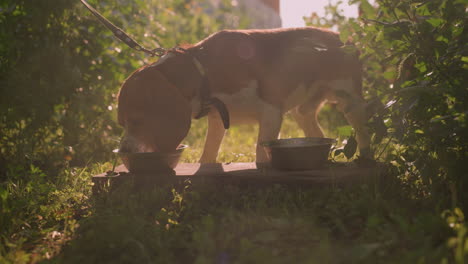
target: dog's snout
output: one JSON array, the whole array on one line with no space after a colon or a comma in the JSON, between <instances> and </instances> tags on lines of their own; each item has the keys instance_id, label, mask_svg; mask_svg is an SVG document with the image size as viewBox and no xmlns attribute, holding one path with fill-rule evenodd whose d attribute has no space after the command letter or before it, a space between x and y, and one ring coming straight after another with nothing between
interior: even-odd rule
<instances>
[{"instance_id":1,"label":"dog's snout","mask_svg":"<svg viewBox=\"0 0 468 264\"><path fill-rule=\"evenodd\" d=\"M136 146L135 142L131 142L134 141L128 135L124 135L120 142L120 151L123 152L135 152L135 146Z\"/></svg>"},{"instance_id":2,"label":"dog's snout","mask_svg":"<svg viewBox=\"0 0 468 264\"><path fill-rule=\"evenodd\" d=\"M153 152L155 151L152 147L147 145L140 141L136 138L128 134L125 134L122 138L120 144L120 151L123 152Z\"/></svg>"},{"instance_id":3,"label":"dog's snout","mask_svg":"<svg viewBox=\"0 0 468 264\"><path fill-rule=\"evenodd\" d=\"M120 148L119 148L121 152L132 152L132 149L130 141L127 136L124 136L120 141Z\"/></svg>"}]
</instances>

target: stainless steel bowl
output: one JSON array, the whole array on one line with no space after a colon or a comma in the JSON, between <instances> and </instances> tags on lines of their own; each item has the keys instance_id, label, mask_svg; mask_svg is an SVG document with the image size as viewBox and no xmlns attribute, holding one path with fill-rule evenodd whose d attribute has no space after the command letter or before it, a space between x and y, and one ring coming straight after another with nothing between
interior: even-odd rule
<instances>
[{"instance_id":1,"label":"stainless steel bowl","mask_svg":"<svg viewBox=\"0 0 468 264\"><path fill-rule=\"evenodd\" d=\"M171 153L149 152L134 153L130 152L117 152L122 160L126 168L131 172L143 173L158 172L163 172L170 171L176 167L184 150L189 146L186 145L180 145L175 151Z\"/></svg>"},{"instance_id":2,"label":"stainless steel bowl","mask_svg":"<svg viewBox=\"0 0 468 264\"><path fill-rule=\"evenodd\" d=\"M318 138L309 137L305 138L300 138L280 139L261 143L264 147L273 168L281 170L310 170L322 168L327 162L330 149L335 140L330 138Z\"/></svg>"}]
</instances>

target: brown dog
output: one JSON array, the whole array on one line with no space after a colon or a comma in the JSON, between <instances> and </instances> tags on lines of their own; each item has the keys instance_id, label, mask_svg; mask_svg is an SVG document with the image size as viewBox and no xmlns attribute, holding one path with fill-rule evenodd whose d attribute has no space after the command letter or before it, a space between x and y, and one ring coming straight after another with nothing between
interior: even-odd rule
<instances>
[{"instance_id":1,"label":"brown dog","mask_svg":"<svg viewBox=\"0 0 468 264\"><path fill-rule=\"evenodd\" d=\"M366 124L365 102L362 96L361 85L361 66L356 54L349 54L345 51L337 33L322 29L307 27L306 28L259 30L225 30L214 34L194 45L170 51L157 62L136 71L126 80L121 89L119 97L118 115L119 123L126 129L126 136L123 141L123 145L139 151L160 151L165 152L174 150L187 134L193 117L208 116L208 131L204 150L200 162L215 162L228 123L237 124L259 122L258 143L278 138L284 112L290 111L295 119L308 137L324 137L317 120L317 113L326 101L335 101L349 122L355 129L361 153L368 152L370 138ZM257 144L257 162L267 162L266 154L261 146ZM208 106L214 97L221 107ZM228 116L223 111L225 105Z\"/></svg>"}]
</instances>

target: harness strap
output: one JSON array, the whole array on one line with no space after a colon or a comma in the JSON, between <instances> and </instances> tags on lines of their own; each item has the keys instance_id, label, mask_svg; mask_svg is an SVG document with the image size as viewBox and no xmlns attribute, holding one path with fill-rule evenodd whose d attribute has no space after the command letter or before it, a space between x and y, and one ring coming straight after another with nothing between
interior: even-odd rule
<instances>
[{"instance_id":1,"label":"harness strap","mask_svg":"<svg viewBox=\"0 0 468 264\"><path fill-rule=\"evenodd\" d=\"M194 56L190 54L191 58L203 79L202 84L199 91L200 101L200 112L193 118L199 119L207 115L211 109L212 105L219 113L221 118L225 129L230 129L230 119L228 110L225 104L219 99L211 96L210 86L209 81L204 68L199 60Z\"/></svg>"}]
</instances>

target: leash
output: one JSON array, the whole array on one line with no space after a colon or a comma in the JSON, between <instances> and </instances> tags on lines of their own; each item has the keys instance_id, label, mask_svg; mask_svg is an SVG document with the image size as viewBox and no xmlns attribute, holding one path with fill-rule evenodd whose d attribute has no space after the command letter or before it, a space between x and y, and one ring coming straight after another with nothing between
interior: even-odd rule
<instances>
[{"instance_id":1,"label":"leash","mask_svg":"<svg viewBox=\"0 0 468 264\"><path fill-rule=\"evenodd\" d=\"M168 51L165 49L160 47L150 50L144 47L137 42L121 29L115 25L103 16L94 8L90 4L84 0L80 0L83 4L92 14L96 16L101 23L105 25L108 29L112 31L115 36L130 47L138 51L142 51L152 56L162 57ZM158 46L160 46L159 44L158 42Z\"/></svg>"},{"instance_id":2,"label":"leash","mask_svg":"<svg viewBox=\"0 0 468 264\"><path fill-rule=\"evenodd\" d=\"M153 57L154 56L161 57L169 52L177 53L178 52L185 54L191 57L193 62L203 79L202 84L199 90L200 102L201 106L200 111L195 117L195 119L200 119L208 114L212 106L219 112L225 129L229 129L230 125L230 119L228 110L225 104L220 99L211 96L209 84L205 69L199 60L187 50L180 47L176 47L171 49L167 49L159 47L151 50L144 47L137 42L126 33L103 16L85 0L80 0L83 4L93 15L97 17L99 21L112 31L115 36L130 47L138 51L141 51L146 53Z\"/></svg>"}]
</instances>

